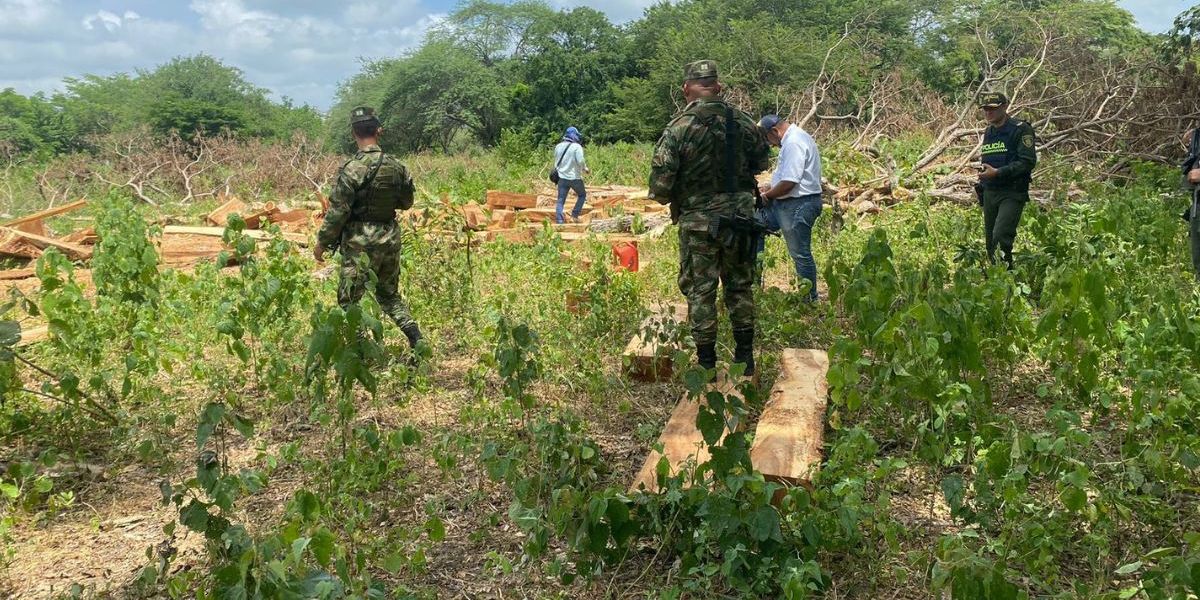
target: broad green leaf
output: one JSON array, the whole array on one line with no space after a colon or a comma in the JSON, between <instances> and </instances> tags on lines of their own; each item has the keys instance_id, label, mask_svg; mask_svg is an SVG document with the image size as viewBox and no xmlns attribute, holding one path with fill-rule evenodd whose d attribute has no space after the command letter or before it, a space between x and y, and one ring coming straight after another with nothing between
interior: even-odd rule
<instances>
[{"instance_id":1,"label":"broad green leaf","mask_svg":"<svg viewBox=\"0 0 1200 600\"><path fill-rule=\"evenodd\" d=\"M333 535L326 527L321 527L312 535L311 548L318 563L323 567L328 568L334 549L335 540Z\"/></svg>"}]
</instances>

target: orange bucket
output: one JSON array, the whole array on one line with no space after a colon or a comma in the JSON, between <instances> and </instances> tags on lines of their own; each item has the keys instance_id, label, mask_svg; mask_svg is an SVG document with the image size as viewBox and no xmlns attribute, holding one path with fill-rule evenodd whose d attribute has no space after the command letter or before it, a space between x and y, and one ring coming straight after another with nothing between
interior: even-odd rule
<instances>
[{"instance_id":1,"label":"orange bucket","mask_svg":"<svg viewBox=\"0 0 1200 600\"><path fill-rule=\"evenodd\" d=\"M637 245L636 241L632 242L619 242L612 247L612 251L614 256L614 261L619 267L632 272L637 272L639 265L639 258Z\"/></svg>"}]
</instances>

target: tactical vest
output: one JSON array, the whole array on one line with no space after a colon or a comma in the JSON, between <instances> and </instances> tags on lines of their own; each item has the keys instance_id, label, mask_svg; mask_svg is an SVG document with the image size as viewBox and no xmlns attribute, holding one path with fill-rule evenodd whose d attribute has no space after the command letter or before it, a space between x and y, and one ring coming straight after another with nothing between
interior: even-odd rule
<instances>
[{"instance_id":1,"label":"tactical vest","mask_svg":"<svg viewBox=\"0 0 1200 600\"><path fill-rule=\"evenodd\" d=\"M689 145L694 144L695 152L687 157L684 166L686 173L680 180L679 197L684 198L703 193L731 193L752 191L756 183L753 175L749 173L744 147L744 132L732 107L722 102L698 102L685 110L681 117L690 116L703 126L702 139L686 141Z\"/></svg>"},{"instance_id":2,"label":"tactical vest","mask_svg":"<svg viewBox=\"0 0 1200 600\"><path fill-rule=\"evenodd\" d=\"M985 130L981 152L981 162L998 169L1012 163L1016 160L1022 122L1010 118L1003 127L998 129L990 126ZM1011 178L1004 181L984 182L983 187L990 189L1027 189L1031 181L1031 173L1025 173L1018 177Z\"/></svg>"},{"instance_id":3,"label":"tactical vest","mask_svg":"<svg viewBox=\"0 0 1200 600\"><path fill-rule=\"evenodd\" d=\"M380 152L378 160L370 163L367 175L355 190L354 200L351 209L351 220L367 222L393 222L396 217L396 210L404 210L410 208L413 202L413 192L407 181L407 174L404 167L396 160ZM355 159L361 159L366 155L361 153Z\"/></svg>"}]
</instances>

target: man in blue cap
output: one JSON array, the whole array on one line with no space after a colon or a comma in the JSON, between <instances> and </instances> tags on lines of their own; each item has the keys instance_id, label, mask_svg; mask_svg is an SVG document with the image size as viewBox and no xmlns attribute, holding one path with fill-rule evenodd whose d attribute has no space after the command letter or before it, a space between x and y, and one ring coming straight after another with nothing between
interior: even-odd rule
<instances>
[{"instance_id":1,"label":"man in blue cap","mask_svg":"<svg viewBox=\"0 0 1200 600\"><path fill-rule=\"evenodd\" d=\"M578 197L571 213L572 220L577 222L587 197L585 186L582 178L584 174L590 174L590 170L586 164L579 131L572 125L566 131L560 142L554 149L555 171L558 177L557 186L556 223L564 223L564 206L569 191L573 190Z\"/></svg>"},{"instance_id":2,"label":"man in blue cap","mask_svg":"<svg viewBox=\"0 0 1200 600\"><path fill-rule=\"evenodd\" d=\"M822 210L822 166L818 148L812 136L799 126L792 124L774 113L761 118L758 125L764 132L767 142L780 148L778 163L769 185L760 186L760 194L766 205L759 211L759 218L769 229L781 231L799 279L808 281L807 302L817 301L817 267L811 248L812 229Z\"/></svg>"}]
</instances>

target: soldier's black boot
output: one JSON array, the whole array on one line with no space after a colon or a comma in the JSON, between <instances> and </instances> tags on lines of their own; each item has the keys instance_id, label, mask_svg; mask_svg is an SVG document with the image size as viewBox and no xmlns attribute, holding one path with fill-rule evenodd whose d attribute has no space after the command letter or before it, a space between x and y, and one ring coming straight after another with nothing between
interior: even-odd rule
<instances>
[{"instance_id":1,"label":"soldier's black boot","mask_svg":"<svg viewBox=\"0 0 1200 600\"><path fill-rule=\"evenodd\" d=\"M716 343L710 343L706 344L697 344L697 358L699 366L707 370L712 370L716 368Z\"/></svg>"},{"instance_id":2,"label":"soldier's black boot","mask_svg":"<svg viewBox=\"0 0 1200 600\"><path fill-rule=\"evenodd\" d=\"M408 362L410 366L416 366L419 360L418 344L423 340L419 327L416 323L412 323L401 328L401 330L407 338L410 345L410 350Z\"/></svg>"},{"instance_id":3,"label":"soldier's black boot","mask_svg":"<svg viewBox=\"0 0 1200 600\"><path fill-rule=\"evenodd\" d=\"M742 376L749 377L754 376L755 370L755 363L753 353L753 349L755 333L753 329L734 331L733 336L736 343L733 361L735 363L741 363L745 364L745 369Z\"/></svg>"}]
</instances>

